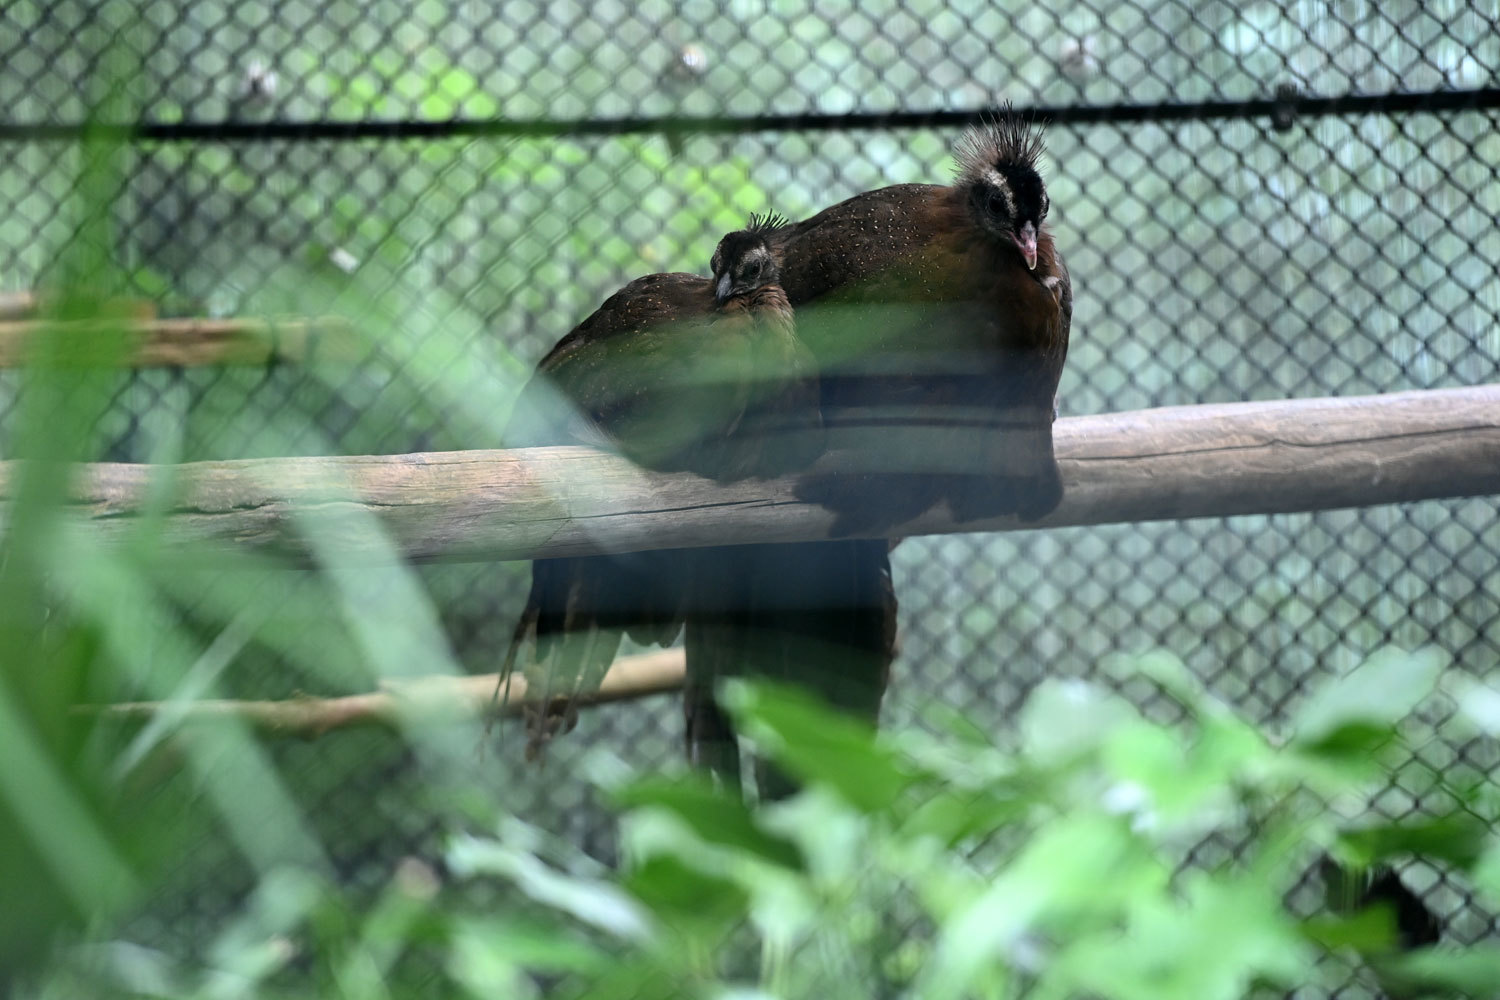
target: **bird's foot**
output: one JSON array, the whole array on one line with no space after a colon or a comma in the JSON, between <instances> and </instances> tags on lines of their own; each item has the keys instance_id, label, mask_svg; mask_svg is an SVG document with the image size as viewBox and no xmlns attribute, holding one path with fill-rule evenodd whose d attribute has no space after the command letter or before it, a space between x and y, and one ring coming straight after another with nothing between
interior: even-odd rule
<instances>
[{"instance_id":1,"label":"bird's foot","mask_svg":"<svg viewBox=\"0 0 1500 1000\"><path fill-rule=\"evenodd\" d=\"M541 705L528 704L524 711L525 724L528 737L524 758L529 762L536 762L542 758L547 747L554 738L572 731L576 726L578 719L577 703L571 698L556 697Z\"/></svg>"}]
</instances>

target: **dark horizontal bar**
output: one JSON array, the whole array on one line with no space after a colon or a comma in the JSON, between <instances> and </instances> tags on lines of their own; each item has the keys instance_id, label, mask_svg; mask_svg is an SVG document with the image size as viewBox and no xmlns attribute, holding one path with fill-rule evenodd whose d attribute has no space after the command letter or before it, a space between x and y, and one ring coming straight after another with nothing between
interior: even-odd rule
<instances>
[{"instance_id":1,"label":"dark horizontal bar","mask_svg":"<svg viewBox=\"0 0 1500 1000\"><path fill-rule=\"evenodd\" d=\"M140 142L297 140L430 139L457 137L550 137L568 135L613 135L638 133L695 134L731 134L770 131L815 131L966 126L997 114L997 108L972 110L867 112L833 115L813 113L727 117L496 120L230 121L96 125L81 123L0 123L0 141L75 141L87 135ZM1248 100L1038 107L1023 110L1057 125L1131 122L1241 119L1269 117L1282 126L1298 118L1349 115L1436 112L1500 107L1500 88L1317 97L1297 94Z\"/></svg>"}]
</instances>

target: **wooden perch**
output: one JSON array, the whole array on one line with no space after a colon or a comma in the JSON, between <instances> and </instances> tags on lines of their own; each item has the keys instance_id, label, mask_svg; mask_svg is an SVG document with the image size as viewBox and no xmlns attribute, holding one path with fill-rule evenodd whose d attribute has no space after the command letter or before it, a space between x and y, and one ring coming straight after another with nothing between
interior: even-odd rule
<instances>
[{"instance_id":1,"label":"wooden perch","mask_svg":"<svg viewBox=\"0 0 1500 1000\"><path fill-rule=\"evenodd\" d=\"M484 717L501 708L501 714L516 715L526 700L526 681L517 674L511 678L508 697L496 701L498 674L467 676L432 676L385 682L377 692L329 698L302 696L283 701L204 700L180 704L149 702L80 707L82 711L120 717L147 719L160 713L178 713L186 721L209 721L229 717L240 719L267 733L312 739L334 730L358 727L398 728L402 723ZM681 687L684 673L683 651L678 648L620 658L613 664L598 690L581 698L579 704L590 705L633 699L675 690Z\"/></svg>"},{"instance_id":2,"label":"wooden perch","mask_svg":"<svg viewBox=\"0 0 1500 1000\"><path fill-rule=\"evenodd\" d=\"M352 326L344 318L332 318L272 320L247 318L190 318L168 319L140 318L121 321L84 320L55 322L32 320L0 322L0 368L14 368L26 362L33 352L35 338L43 334L62 338L62 360L75 356L82 360L95 355L92 342L104 334L118 334L122 326L132 341L123 363L131 367L192 366L247 364L262 364L272 360L303 362L318 360L351 361L364 354Z\"/></svg>"},{"instance_id":3,"label":"wooden perch","mask_svg":"<svg viewBox=\"0 0 1500 1000\"><path fill-rule=\"evenodd\" d=\"M12 320L24 318L33 315L37 308L37 297L34 292L27 290L18 291L0 291L0 320Z\"/></svg>"},{"instance_id":4,"label":"wooden perch","mask_svg":"<svg viewBox=\"0 0 1500 1000\"><path fill-rule=\"evenodd\" d=\"M366 457L319 457L196 463L163 470L144 465L98 464L79 469L73 509L109 544L129 537L153 476L170 472L177 501L153 538L166 550L195 551L213 543L276 551L310 562L297 514L316 512L321 537L354 558L386 551L362 530L368 518L339 516L359 508L379 519L402 554L411 560L509 559L755 542L803 541L826 537L833 516L794 497L795 478L718 486L695 475L647 473L616 457L581 447ZM1306 511L1500 493L1500 385L1371 396L1191 406L1062 419L1056 423L1056 443L1066 494L1058 510L1027 526L1009 517L955 524L945 509L927 512L897 532L908 535ZM886 455L870 451L827 455L817 469L865 468ZM15 463L0 464L0 504L14 496Z\"/></svg>"}]
</instances>

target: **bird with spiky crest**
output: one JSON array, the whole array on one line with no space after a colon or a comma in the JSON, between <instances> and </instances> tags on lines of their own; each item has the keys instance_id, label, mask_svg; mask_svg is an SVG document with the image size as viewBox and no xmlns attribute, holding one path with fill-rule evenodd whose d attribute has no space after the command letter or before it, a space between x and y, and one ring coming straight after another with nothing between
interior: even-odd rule
<instances>
[{"instance_id":1,"label":"bird with spiky crest","mask_svg":"<svg viewBox=\"0 0 1500 1000\"><path fill-rule=\"evenodd\" d=\"M854 452L858 461L900 462L902 470L809 477L801 492L834 510L837 540L703 552L701 594L716 595L722 606L689 614L686 635L689 681L685 699L689 755L732 783L739 773L732 731L713 698L713 683L724 676L768 676L798 683L852 715L876 725L895 650L897 607L886 542L907 520L941 504L959 521L1009 514L1032 521L1054 508L1062 494L1051 438L1057 387L1068 344L1072 298L1068 273L1045 222L1051 203L1039 167L1044 150L1040 126L1008 109L962 134L955 146L957 173L952 185L902 184L859 194L800 222L761 227L797 317L799 335L817 359L822 410L830 448ZM779 797L793 788L784 777L762 767L761 795Z\"/></svg>"},{"instance_id":2,"label":"bird with spiky crest","mask_svg":"<svg viewBox=\"0 0 1500 1000\"><path fill-rule=\"evenodd\" d=\"M954 148L958 176L955 187L966 190L971 215L979 227L999 240L1013 242L1029 270L1036 271L1039 234L1051 204L1039 171L1039 161L1045 149L1041 131L1013 112L963 134Z\"/></svg>"},{"instance_id":3,"label":"bird with spiky crest","mask_svg":"<svg viewBox=\"0 0 1500 1000\"><path fill-rule=\"evenodd\" d=\"M903 522L944 502L957 522L1011 514L1029 522L1054 509L1062 494L1050 436L1056 393L1067 349L1072 309L1071 280L1046 222L1051 202L1040 170L1044 149L1041 125L1008 108L964 133L955 144L956 176L952 185L901 184L863 193L767 235L791 303L798 311L800 335L818 359L830 447L905 458L908 466L896 475L841 476L810 483L807 493L839 513L835 533L866 536L892 532Z\"/></svg>"}]
</instances>

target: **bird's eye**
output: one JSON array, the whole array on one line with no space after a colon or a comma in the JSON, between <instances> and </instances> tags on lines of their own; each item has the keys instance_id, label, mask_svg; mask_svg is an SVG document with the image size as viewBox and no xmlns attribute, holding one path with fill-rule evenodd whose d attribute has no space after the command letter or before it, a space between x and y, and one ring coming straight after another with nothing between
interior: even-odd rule
<instances>
[{"instance_id":1,"label":"bird's eye","mask_svg":"<svg viewBox=\"0 0 1500 1000\"><path fill-rule=\"evenodd\" d=\"M754 261L747 264L742 271L742 277L746 280L755 280L760 276L762 269L762 264L758 261Z\"/></svg>"},{"instance_id":2,"label":"bird's eye","mask_svg":"<svg viewBox=\"0 0 1500 1000\"><path fill-rule=\"evenodd\" d=\"M1006 202L1002 195L997 192L989 195L987 203L987 210L992 214L998 216L1005 216L1008 212Z\"/></svg>"}]
</instances>

